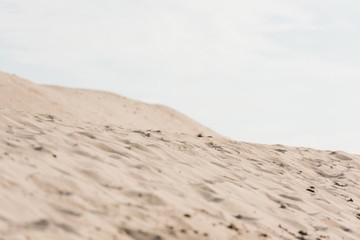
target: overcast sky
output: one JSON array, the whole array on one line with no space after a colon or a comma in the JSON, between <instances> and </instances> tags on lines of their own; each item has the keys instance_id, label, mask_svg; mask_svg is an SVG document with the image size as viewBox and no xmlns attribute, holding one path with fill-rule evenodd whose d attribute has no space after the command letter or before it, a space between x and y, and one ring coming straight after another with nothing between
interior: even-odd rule
<instances>
[{"instance_id":1,"label":"overcast sky","mask_svg":"<svg viewBox=\"0 0 360 240\"><path fill-rule=\"evenodd\" d=\"M221 1L205 0L106 0L102 1L88 0L64 0L60 1L38 0L0 0L0 70L16 74L34 82L111 91L127 97L153 103L160 103L175 108L223 135L233 139L250 142L312 147L323 149L342 150L360 154L360 2L356 0L228 0Z\"/></svg>"}]
</instances>

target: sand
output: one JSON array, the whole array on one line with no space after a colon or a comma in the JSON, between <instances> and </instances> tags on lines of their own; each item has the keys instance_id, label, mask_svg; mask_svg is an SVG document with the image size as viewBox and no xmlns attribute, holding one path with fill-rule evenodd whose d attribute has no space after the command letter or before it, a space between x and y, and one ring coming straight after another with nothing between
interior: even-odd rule
<instances>
[{"instance_id":1,"label":"sand","mask_svg":"<svg viewBox=\"0 0 360 240\"><path fill-rule=\"evenodd\" d=\"M277 145L264 145L233 141L223 137L185 116L166 107L138 102L109 93L39 85L9 74L0 72L0 239L31 239L35 240L62 239L122 239L127 240L209 239L360 239L360 156L338 151L321 151L308 148Z\"/></svg>"},{"instance_id":2,"label":"sand","mask_svg":"<svg viewBox=\"0 0 360 240\"><path fill-rule=\"evenodd\" d=\"M53 86L38 85L14 75L0 72L0 107L24 111L31 113L41 113L55 115L65 120L73 122L88 122L102 124L116 124L128 128L153 129L160 129L172 132L195 134L216 135L216 133L194 121L186 116L170 108L160 105L154 105L128 99L114 94L97 91L79 89L75 89Z\"/></svg>"}]
</instances>

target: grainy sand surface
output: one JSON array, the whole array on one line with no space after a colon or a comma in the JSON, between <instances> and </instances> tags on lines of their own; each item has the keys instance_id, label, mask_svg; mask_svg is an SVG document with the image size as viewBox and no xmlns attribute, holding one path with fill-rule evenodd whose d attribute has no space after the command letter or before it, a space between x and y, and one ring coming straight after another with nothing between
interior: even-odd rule
<instances>
[{"instance_id":1,"label":"grainy sand surface","mask_svg":"<svg viewBox=\"0 0 360 240\"><path fill-rule=\"evenodd\" d=\"M307 148L288 147L281 145L264 145L233 141L220 136L183 115L169 108L138 102L108 93L37 85L10 74L0 72L0 239L12 240L85 239L163 240L168 239L290 239L360 239L360 156L338 151L323 151Z\"/></svg>"}]
</instances>

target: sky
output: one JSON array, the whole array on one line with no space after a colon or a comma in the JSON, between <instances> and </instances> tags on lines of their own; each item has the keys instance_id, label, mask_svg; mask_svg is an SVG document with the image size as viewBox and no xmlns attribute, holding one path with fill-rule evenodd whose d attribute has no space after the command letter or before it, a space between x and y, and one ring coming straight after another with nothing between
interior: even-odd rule
<instances>
[{"instance_id":1,"label":"sky","mask_svg":"<svg viewBox=\"0 0 360 240\"><path fill-rule=\"evenodd\" d=\"M0 0L0 70L18 75L37 83L110 91L133 99L170 106L219 133L235 140L259 143L309 147L321 149L340 150L360 154L360 17L358 13L360 2L355 0L225 0L221 1L207 0L106 0L102 1L88 0L65 0L59 1L37 0Z\"/></svg>"}]
</instances>

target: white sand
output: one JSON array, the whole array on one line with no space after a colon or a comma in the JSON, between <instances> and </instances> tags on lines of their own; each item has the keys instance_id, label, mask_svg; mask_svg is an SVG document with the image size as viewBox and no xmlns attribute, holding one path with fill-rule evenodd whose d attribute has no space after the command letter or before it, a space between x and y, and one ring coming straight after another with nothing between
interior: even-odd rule
<instances>
[{"instance_id":1,"label":"white sand","mask_svg":"<svg viewBox=\"0 0 360 240\"><path fill-rule=\"evenodd\" d=\"M296 148L279 145L263 145L232 141L224 138L177 112L168 108L138 102L108 93L37 85L12 75L0 72L0 239L30 239L34 240L63 239L127 239L144 240L184 239L360 239L360 156L337 151L322 151L306 148ZM196 137L200 132L205 137Z\"/></svg>"}]
</instances>

